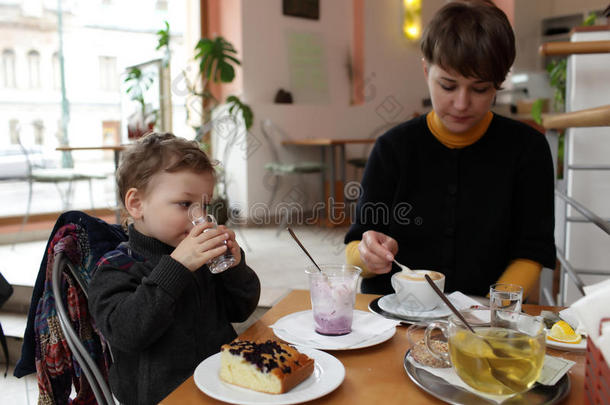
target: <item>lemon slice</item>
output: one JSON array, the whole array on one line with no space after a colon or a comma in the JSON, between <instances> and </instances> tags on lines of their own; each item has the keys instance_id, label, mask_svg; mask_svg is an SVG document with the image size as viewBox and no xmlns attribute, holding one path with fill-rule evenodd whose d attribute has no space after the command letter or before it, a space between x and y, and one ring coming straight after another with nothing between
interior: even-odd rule
<instances>
[{"instance_id":1,"label":"lemon slice","mask_svg":"<svg viewBox=\"0 0 610 405\"><path fill-rule=\"evenodd\" d=\"M559 342L564 343L576 344L580 342L583 337L579 334L575 333L575 332L569 324L564 321L557 321L552 327L547 337L550 340Z\"/></svg>"}]
</instances>

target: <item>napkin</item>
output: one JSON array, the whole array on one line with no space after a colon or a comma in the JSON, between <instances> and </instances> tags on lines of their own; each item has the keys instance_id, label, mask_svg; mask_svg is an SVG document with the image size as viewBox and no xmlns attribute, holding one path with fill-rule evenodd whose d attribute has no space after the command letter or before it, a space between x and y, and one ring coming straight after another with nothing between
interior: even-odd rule
<instances>
[{"instance_id":1,"label":"napkin","mask_svg":"<svg viewBox=\"0 0 610 405\"><path fill-rule=\"evenodd\" d=\"M446 381L452 385L456 386L497 403L501 403L518 394L504 395L495 395L484 393L473 388L460 379L453 368L434 368L425 366L410 358L409 361L416 367L424 370ZM545 355L543 367L539 378L537 382L544 385L555 385L560 379L576 362L557 357Z\"/></svg>"},{"instance_id":2,"label":"napkin","mask_svg":"<svg viewBox=\"0 0 610 405\"><path fill-rule=\"evenodd\" d=\"M466 309L472 307L485 307L481 305L481 301L475 299L471 297L466 295L459 291L456 291L447 295L447 296L453 305L460 310Z\"/></svg>"},{"instance_id":3,"label":"napkin","mask_svg":"<svg viewBox=\"0 0 610 405\"><path fill-rule=\"evenodd\" d=\"M586 295L577 301L573 303L570 307L573 311L579 323L603 355L606 362L610 368L610 321L601 324L602 319L610 317L610 280L606 280L599 283L586 287L585 291Z\"/></svg>"},{"instance_id":4,"label":"napkin","mask_svg":"<svg viewBox=\"0 0 610 405\"><path fill-rule=\"evenodd\" d=\"M286 340L293 344L309 347L320 348L327 350L334 350L347 349L378 340L381 335L396 327L399 323L398 321L390 320L373 313L358 310L354 310L352 326L352 330L349 334L338 336L326 336L316 333L312 311L308 310L295 313L285 316L270 326L277 335L282 335L282 339Z\"/></svg>"}]
</instances>

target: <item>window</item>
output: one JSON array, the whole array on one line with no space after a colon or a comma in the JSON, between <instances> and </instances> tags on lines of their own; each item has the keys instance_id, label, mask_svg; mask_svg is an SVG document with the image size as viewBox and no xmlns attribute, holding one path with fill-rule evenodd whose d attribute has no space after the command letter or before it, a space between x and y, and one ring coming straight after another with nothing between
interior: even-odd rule
<instances>
[{"instance_id":1,"label":"window","mask_svg":"<svg viewBox=\"0 0 610 405\"><path fill-rule=\"evenodd\" d=\"M9 129L10 143L13 144L18 144L19 142L19 121L16 119L12 119L10 120L9 121Z\"/></svg>"},{"instance_id":2,"label":"window","mask_svg":"<svg viewBox=\"0 0 610 405\"><path fill-rule=\"evenodd\" d=\"M108 56L99 56L100 80L100 89L106 91L119 91L119 80L117 72L117 62L116 57Z\"/></svg>"},{"instance_id":3,"label":"window","mask_svg":"<svg viewBox=\"0 0 610 405\"><path fill-rule=\"evenodd\" d=\"M15 54L13 50L8 49L3 51L2 56L2 83L5 88L16 88L15 67Z\"/></svg>"},{"instance_id":4,"label":"window","mask_svg":"<svg viewBox=\"0 0 610 405\"><path fill-rule=\"evenodd\" d=\"M52 81L53 85L53 89L59 90L61 86L60 67L59 59L59 55L58 52L54 52L52 56L52 72L53 76Z\"/></svg>"},{"instance_id":5,"label":"window","mask_svg":"<svg viewBox=\"0 0 610 405\"><path fill-rule=\"evenodd\" d=\"M44 143L44 124L42 120L38 119L33 121L32 124L34 132L34 140L35 144L39 145L43 145Z\"/></svg>"},{"instance_id":6,"label":"window","mask_svg":"<svg viewBox=\"0 0 610 405\"><path fill-rule=\"evenodd\" d=\"M27 59L28 63L29 83L29 87L33 89L40 88L40 56L39 52L33 50L27 53Z\"/></svg>"}]
</instances>

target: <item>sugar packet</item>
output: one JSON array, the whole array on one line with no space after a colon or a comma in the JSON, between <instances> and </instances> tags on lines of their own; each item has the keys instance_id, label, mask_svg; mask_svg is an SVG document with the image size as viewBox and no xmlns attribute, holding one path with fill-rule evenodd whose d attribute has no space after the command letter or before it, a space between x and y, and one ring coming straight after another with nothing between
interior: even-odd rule
<instances>
[{"instance_id":1,"label":"sugar packet","mask_svg":"<svg viewBox=\"0 0 610 405\"><path fill-rule=\"evenodd\" d=\"M553 385L557 383L563 376L576 362L559 357L545 355L544 364L540 375L537 382L543 385Z\"/></svg>"}]
</instances>

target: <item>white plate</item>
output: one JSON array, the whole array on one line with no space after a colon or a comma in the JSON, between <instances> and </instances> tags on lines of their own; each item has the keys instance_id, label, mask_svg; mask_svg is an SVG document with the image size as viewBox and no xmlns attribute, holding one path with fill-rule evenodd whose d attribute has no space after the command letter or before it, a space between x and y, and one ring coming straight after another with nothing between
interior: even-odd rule
<instances>
[{"instance_id":1,"label":"white plate","mask_svg":"<svg viewBox=\"0 0 610 405\"><path fill-rule=\"evenodd\" d=\"M563 343L551 340L547 336L546 341L546 346L553 349L567 351L582 351L586 350L587 339L584 336L579 343L575 344ZM548 334L548 329L547 332Z\"/></svg>"},{"instance_id":2,"label":"white plate","mask_svg":"<svg viewBox=\"0 0 610 405\"><path fill-rule=\"evenodd\" d=\"M430 319L443 318L449 316L452 312L443 302L435 309L427 311L413 311L402 308L397 299L396 294L390 294L382 297L378 300L378 305L382 310L394 315L411 320L424 319Z\"/></svg>"},{"instance_id":3,"label":"white plate","mask_svg":"<svg viewBox=\"0 0 610 405\"><path fill-rule=\"evenodd\" d=\"M284 405L301 403L319 398L335 390L342 382L345 376L345 369L342 363L330 354L313 349L297 347L299 351L314 359L315 363L313 374L305 380L288 392L283 394L268 394L255 391L229 384L221 380L219 376L220 366L220 353L211 356L198 365L194 373L194 381L198 388L210 397L233 404L254 405Z\"/></svg>"},{"instance_id":4,"label":"white plate","mask_svg":"<svg viewBox=\"0 0 610 405\"><path fill-rule=\"evenodd\" d=\"M368 347L379 344L388 340L393 337L396 331L395 326L386 330L382 333L377 333L369 327L367 327L366 318L372 315L367 311L354 310L354 315L352 329L352 333L338 336L330 336L316 335L316 341L312 341L292 333L288 331L290 323L297 323L313 331L315 327L311 309L294 313L285 316L279 319L274 325L280 326L273 329L274 334L279 338L291 344L323 350L350 350ZM355 332L364 337L359 343L353 343ZM287 324L286 328L279 328L283 324Z\"/></svg>"}]
</instances>

